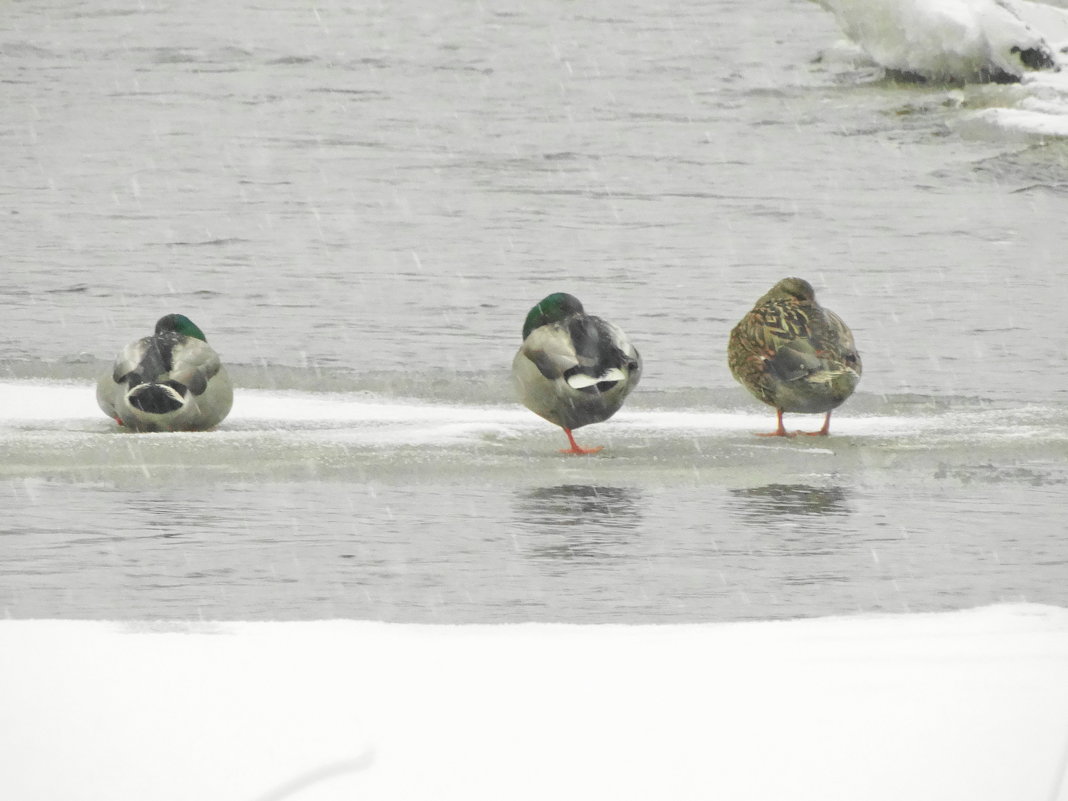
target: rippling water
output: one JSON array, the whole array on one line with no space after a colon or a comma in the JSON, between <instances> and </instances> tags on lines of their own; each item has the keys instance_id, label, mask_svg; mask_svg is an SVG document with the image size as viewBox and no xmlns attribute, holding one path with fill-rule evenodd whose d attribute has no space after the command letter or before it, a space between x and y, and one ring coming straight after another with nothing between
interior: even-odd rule
<instances>
[{"instance_id":1,"label":"rippling water","mask_svg":"<svg viewBox=\"0 0 1068 801\"><path fill-rule=\"evenodd\" d=\"M76 489L50 482L8 486L7 503L31 501L33 511L19 516L18 530L4 530L4 605L13 616L301 619L347 617L427 622L557 620L579 622L660 621L784 618L869 611L943 610L1027 598L1065 603L1063 538L1052 536L1061 519L1049 511L1034 516L1035 536L1015 530L1019 500L1059 502L1064 483L1027 493L1014 483L982 479L968 486L855 487L848 479L729 488L692 482L619 481L578 474L552 484L492 486L427 480L417 485L327 482L200 485L192 501L187 487L94 485ZM106 526L72 522L68 504L73 497L83 518L112 521Z\"/></svg>"},{"instance_id":2,"label":"rippling water","mask_svg":"<svg viewBox=\"0 0 1068 801\"><path fill-rule=\"evenodd\" d=\"M449 4L418 1L279 7L198 1L186 3L57 2L9 7L0 26L4 243L0 374L21 381L0 388L0 495L10 511L0 525L0 606L13 616L305 618L343 616L412 620L702 620L952 608L1005 599L1066 603L1063 502L1068 445L1062 225L1068 188L1068 144L991 125L983 109L1017 106L1032 88L901 86L860 65L818 57L839 37L832 19L810 2L754 2ZM836 436L824 443L768 443L749 438L772 419L733 384L723 354L729 328L773 281L799 273L853 326L866 368L860 394L836 415ZM646 359L643 383L618 419L582 435L610 446L598 459L557 458L560 434L511 405L506 373L529 305L562 288L628 331ZM170 310L189 313L232 366L240 388L233 416L214 435L167 437L120 435L96 411L89 382L118 349ZM321 424L317 392L369 393L386 408L414 398L435 409L433 421L383 420L370 413ZM39 414L24 390L54 379L87 387L83 402ZM721 417L675 424L675 413L752 414L739 426Z\"/></svg>"}]
</instances>

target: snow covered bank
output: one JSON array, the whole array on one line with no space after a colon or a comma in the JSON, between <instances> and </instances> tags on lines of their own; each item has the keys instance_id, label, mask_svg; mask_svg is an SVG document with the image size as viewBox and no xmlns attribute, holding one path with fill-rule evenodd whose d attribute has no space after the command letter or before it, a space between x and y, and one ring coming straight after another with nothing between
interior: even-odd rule
<instances>
[{"instance_id":1,"label":"snow covered bank","mask_svg":"<svg viewBox=\"0 0 1068 801\"><path fill-rule=\"evenodd\" d=\"M1068 798L1064 762L1068 741L1068 609L1024 605L948 614L763 623L648 627L538 625L474 627L403 626L349 621L169 625L19 621L0 622L0 797L27 801L39 799L236 799L582 799L669 798L1055 801Z\"/></svg>"}]
</instances>

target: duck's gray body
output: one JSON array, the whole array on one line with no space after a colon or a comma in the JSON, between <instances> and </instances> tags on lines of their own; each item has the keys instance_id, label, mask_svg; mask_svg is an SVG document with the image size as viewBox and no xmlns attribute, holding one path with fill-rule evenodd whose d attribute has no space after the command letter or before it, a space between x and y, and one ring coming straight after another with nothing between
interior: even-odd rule
<instances>
[{"instance_id":1,"label":"duck's gray body","mask_svg":"<svg viewBox=\"0 0 1068 801\"><path fill-rule=\"evenodd\" d=\"M568 431L606 420L618 411L627 396L640 380L642 365L641 356L618 327L598 317L577 312L555 322L534 328L524 340L513 361L513 377L518 396L527 408Z\"/></svg>"},{"instance_id":2,"label":"duck's gray body","mask_svg":"<svg viewBox=\"0 0 1068 801\"><path fill-rule=\"evenodd\" d=\"M180 333L164 322L175 315L169 315L158 322L156 333L127 345L117 357L111 374L101 377L97 385L97 403L107 415L128 428L142 432L165 431L198 431L213 427L224 419L232 408L233 394L232 383L215 350L202 339Z\"/></svg>"}]
</instances>

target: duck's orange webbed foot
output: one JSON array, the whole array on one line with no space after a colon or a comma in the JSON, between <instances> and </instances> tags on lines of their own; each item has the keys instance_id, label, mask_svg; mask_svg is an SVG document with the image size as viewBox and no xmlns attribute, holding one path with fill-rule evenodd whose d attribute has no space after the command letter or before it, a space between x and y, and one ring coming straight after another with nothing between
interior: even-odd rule
<instances>
[{"instance_id":1,"label":"duck's orange webbed foot","mask_svg":"<svg viewBox=\"0 0 1068 801\"><path fill-rule=\"evenodd\" d=\"M820 430L812 432L796 432L808 436L829 436L829 429L831 412L827 412L823 426Z\"/></svg>"},{"instance_id":2,"label":"duck's orange webbed foot","mask_svg":"<svg viewBox=\"0 0 1068 801\"><path fill-rule=\"evenodd\" d=\"M571 445L570 449L561 449L560 452L565 454L582 455L589 455L597 453L603 450L603 446L588 449L580 447L575 440L570 429L564 428L564 431L568 438Z\"/></svg>"},{"instance_id":3,"label":"duck's orange webbed foot","mask_svg":"<svg viewBox=\"0 0 1068 801\"><path fill-rule=\"evenodd\" d=\"M783 420L783 412L781 409L777 409L777 430L769 433L756 433L755 436L766 437L784 437L791 438L802 432L787 432L784 427Z\"/></svg>"}]
</instances>

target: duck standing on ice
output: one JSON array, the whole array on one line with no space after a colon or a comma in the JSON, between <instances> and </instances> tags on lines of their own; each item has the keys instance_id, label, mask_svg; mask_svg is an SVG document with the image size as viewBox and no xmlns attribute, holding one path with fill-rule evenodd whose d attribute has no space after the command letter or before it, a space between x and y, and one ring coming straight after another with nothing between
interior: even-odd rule
<instances>
[{"instance_id":1,"label":"duck standing on ice","mask_svg":"<svg viewBox=\"0 0 1068 801\"><path fill-rule=\"evenodd\" d=\"M207 342L204 333L190 319L180 314L167 314L156 323L154 334L131 343L118 354L112 372L100 378L97 387L97 401L103 411L121 425L140 432L165 431L197 431L211 428L223 420L231 409L233 398L232 383L216 352Z\"/></svg>"},{"instance_id":2,"label":"duck standing on ice","mask_svg":"<svg viewBox=\"0 0 1068 801\"><path fill-rule=\"evenodd\" d=\"M784 429L783 412L826 413L823 427L812 435L828 435L831 413L852 394L860 380L862 365L850 330L836 314L817 303L812 285L803 279L792 277L780 281L762 296L731 332L728 347L728 363L733 376L756 397L777 410L777 430L760 436L795 436Z\"/></svg>"},{"instance_id":3,"label":"duck standing on ice","mask_svg":"<svg viewBox=\"0 0 1068 801\"><path fill-rule=\"evenodd\" d=\"M1068 14L1060 9L1026 0L812 0L835 16L843 32L879 65L898 76L914 80L942 82L1019 82L1027 72L1058 69L1057 54L1045 37L1062 38L1068 31Z\"/></svg>"},{"instance_id":4,"label":"duck standing on ice","mask_svg":"<svg viewBox=\"0 0 1068 801\"><path fill-rule=\"evenodd\" d=\"M564 429L571 447L561 452L572 454L589 454L599 452L601 448L583 449L576 442L571 430L606 420L620 408L625 398L639 381L642 367L641 357L622 331L610 322L585 313L582 302L568 293L555 293L546 297L529 311L523 327L523 342L513 361L513 379L520 401L533 412Z\"/></svg>"}]
</instances>

